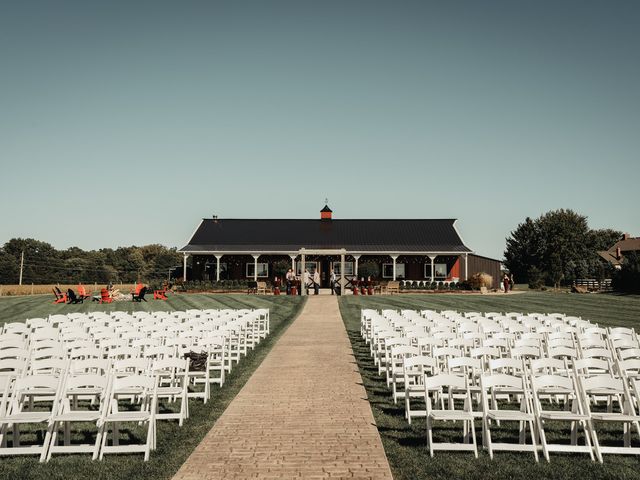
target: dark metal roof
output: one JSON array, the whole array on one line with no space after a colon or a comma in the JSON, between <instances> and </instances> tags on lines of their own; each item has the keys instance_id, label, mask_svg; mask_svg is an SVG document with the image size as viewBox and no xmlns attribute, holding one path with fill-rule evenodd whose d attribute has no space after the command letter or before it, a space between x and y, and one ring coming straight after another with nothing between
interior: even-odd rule
<instances>
[{"instance_id":1,"label":"dark metal roof","mask_svg":"<svg viewBox=\"0 0 640 480\"><path fill-rule=\"evenodd\" d=\"M319 212L327 212L331 213L333 211L327 206L329 205L325 205L321 211Z\"/></svg>"},{"instance_id":2,"label":"dark metal roof","mask_svg":"<svg viewBox=\"0 0 640 480\"><path fill-rule=\"evenodd\" d=\"M301 248L312 249L345 249L349 251L434 252L470 252L463 242L454 226L455 219L342 219L326 221L309 219L204 219L187 245L180 250L186 252L245 251L293 252Z\"/></svg>"}]
</instances>

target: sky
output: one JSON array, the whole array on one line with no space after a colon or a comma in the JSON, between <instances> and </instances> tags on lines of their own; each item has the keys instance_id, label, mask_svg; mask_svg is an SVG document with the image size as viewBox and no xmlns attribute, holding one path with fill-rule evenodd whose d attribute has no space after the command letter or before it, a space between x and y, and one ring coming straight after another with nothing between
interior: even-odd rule
<instances>
[{"instance_id":1,"label":"sky","mask_svg":"<svg viewBox=\"0 0 640 480\"><path fill-rule=\"evenodd\" d=\"M613 228L639 236L640 100L640 2L572 0L528 1L255 1L38 1L0 2L0 245L13 237L32 237L65 249L73 245L86 249L158 243L179 248L186 244L201 218L318 218L327 197L335 218L455 218L465 243L479 254L502 259L507 235L522 221L553 209L570 208L588 217L591 228Z\"/></svg>"}]
</instances>

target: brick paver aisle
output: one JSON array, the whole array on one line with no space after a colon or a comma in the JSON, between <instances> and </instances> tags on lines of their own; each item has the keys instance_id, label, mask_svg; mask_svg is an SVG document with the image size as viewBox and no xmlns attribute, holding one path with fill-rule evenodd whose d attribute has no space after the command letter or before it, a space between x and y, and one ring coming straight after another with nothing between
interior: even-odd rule
<instances>
[{"instance_id":1,"label":"brick paver aisle","mask_svg":"<svg viewBox=\"0 0 640 480\"><path fill-rule=\"evenodd\" d=\"M279 340L256 371L176 475L173 480L199 479L282 478L354 478L391 479L390 470L365 392L339 311L336 298L331 296L309 297L301 314Z\"/></svg>"}]
</instances>

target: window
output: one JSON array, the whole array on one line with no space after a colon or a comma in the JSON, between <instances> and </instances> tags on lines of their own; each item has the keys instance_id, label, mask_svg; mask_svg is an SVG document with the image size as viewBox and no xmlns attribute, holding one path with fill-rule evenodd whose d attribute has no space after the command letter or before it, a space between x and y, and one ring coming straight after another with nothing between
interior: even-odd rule
<instances>
[{"instance_id":1,"label":"window","mask_svg":"<svg viewBox=\"0 0 640 480\"><path fill-rule=\"evenodd\" d=\"M257 263L257 277L268 277L268 263ZM254 263L246 263L246 275L249 279L254 277Z\"/></svg>"},{"instance_id":2,"label":"window","mask_svg":"<svg viewBox=\"0 0 640 480\"><path fill-rule=\"evenodd\" d=\"M446 279L448 271L447 264L445 263L434 263L434 279ZM424 264L424 277L430 280L431 276L431 263L429 262Z\"/></svg>"},{"instance_id":3,"label":"window","mask_svg":"<svg viewBox=\"0 0 640 480\"><path fill-rule=\"evenodd\" d=\"M445 279L447 276L447 264L445 263L436 263L434 266L434 272L435 278L440 279Z\"/></svg>"},{"instance_id":4,"label":"window","mask_svg":"<svg viewBox=\"0 0 640 480\"><path fill-rule=\"evenodd\" d=\"M394 264L390 263L383 264L382 274L383 278L393 278L393 265ZM405 276L405 264L401 263L396 263L396 279L403 279Z\"/></svg>"},{"instance_id":5,"label":"window","mask_svg":"<svg viewBox=\"0 0 640 480\"><path fill-rule=\"evenodd\" d=\"M355 275L354 268L354 262L350 261L345 261L345 275L347 276L351 276ZM332 267L336 275L341 275L341 262L337 261L332 263Z\"/></svg>"},{"instance_id":6,"label":"window","mask_svg":"<svg viewBox=\"0 0 640 480\"><path fill-rule=\"evenodd\" d=\"M318 262L311 261L307 261L306 263L305 261L305 267L310 274L313 274L314 270L318 270ZM296 273L297 277L302 275L301 268L301 263L300 261L296 261Z\"/></svg>"}]
</instances>

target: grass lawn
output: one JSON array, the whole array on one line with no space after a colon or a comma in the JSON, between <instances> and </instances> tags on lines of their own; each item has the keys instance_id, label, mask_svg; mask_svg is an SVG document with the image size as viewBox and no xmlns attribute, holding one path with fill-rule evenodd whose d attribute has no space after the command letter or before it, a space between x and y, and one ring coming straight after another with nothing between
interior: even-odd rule
<instances>
[{"instance_id":1,"label":"grass lawn","mask_svg":"<svg viewBox=\"0 0 640 480\"><path fill-rule=\"evenodd\" d=\"M271 334L241 361L227 377L223 388L212 387L211 398L205 406L201 400L190 399L190 417L180 429L175 421L158 421L158 449L151 454L150 462L142 462L143 454L109 455L101 462L92 462L90 455L76 455L54 456L48 464L40 464L36 457L4 457L0 459L0 479L99 479L122 480L171 478L219 417L259 365L280 336L298 315L304 302L301 297L282 296L276 297L233 295L192 294L188 295L172 295L167 302L150 300L146 303L121 302L101 305L89 302L76 305L52 305L52 296L12 297L0 298L0 324L12 321L23 321L27 318L42 317L55 313L98 311L176 310L214 308L270 308Z\"/></svg>"},{"instance_id":2,"label":"grass lawn","mask_svg":"<svg viewBox=\"0 0 640 480\"><path fill-rule=\"evenodd\" d=\"M361 308L422 309L455 309L461 311L506 311L552 313L557 312L580 316L603 325L640 327L640 296L587 295L547 292L530 292L522 294L488 296L443 294L438 295L352 296L340 297L341 311L389 462L396 480L443 479L519 479L530 478L561 479L610 479L615 478L640 479L640 457L606 455L603 465L592 462L587 455L552 453L550 464L542 457L537 465L531 453L498 452L491 461L488 454L479 449L480 457L476 460L472 453L454 452L436 452L434 458L430 458L425 440L426 432L424 419L415 419L410 427L404 417L404 403L394 404L383 377L378 376L367 346L360 336L360 312ZM601 440L622 439L622 428L599 435ZM457 429L446 435L460 442L461 430ZM559 436L569 439L568 431L553 431L549 437ZM477 440L481 446L481 429L479 421L476 425Z\"/></svg>"}]
</instances>

